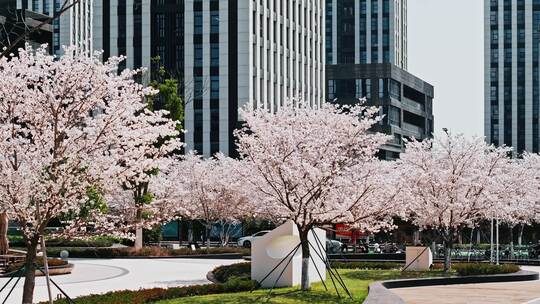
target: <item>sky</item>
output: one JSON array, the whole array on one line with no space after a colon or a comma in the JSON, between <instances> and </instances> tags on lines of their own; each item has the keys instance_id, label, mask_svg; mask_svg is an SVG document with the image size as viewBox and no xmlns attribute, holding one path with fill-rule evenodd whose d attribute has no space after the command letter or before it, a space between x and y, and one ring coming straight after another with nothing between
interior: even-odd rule
<instances>
[{"instance_id":1,"label":"sky","mask_svg":"<svg viewBox=\"0 0 540 304\"><path fill-rule=\"evenodd\" d=\"M433 85L435 89L434 108L435 131L440 134L442 128L447 128L455 133L463 133L469 136L477 135L483 136L484 71L483 56L483 0L408 0L408 71L427 82Z\"/></svg>"}]
</instances>

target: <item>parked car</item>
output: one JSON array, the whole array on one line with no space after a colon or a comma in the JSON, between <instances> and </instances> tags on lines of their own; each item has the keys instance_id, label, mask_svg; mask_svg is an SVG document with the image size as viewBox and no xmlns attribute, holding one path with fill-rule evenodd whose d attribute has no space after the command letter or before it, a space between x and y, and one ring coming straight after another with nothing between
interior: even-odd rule
<instances>
[{"instance_id":1,"label":"parked car","mask_svg":"<svg viewBox=\"0 0 540 304\"><path fill-rule=\"evenodd\" d=\"M247 236L239 238L237 243L239 247L250 248L254 239L262 236L271 231L268 230L262 230L264 231L260 231L250 236Z\"/></svg>"},{"instance_id":2,"label":"parked car","mask_svg":"<svg viewBox=\"0 0 540 304\"><path fill-rule=\"evenodd\" d=\"M337 253L346 251L347 247L347 245L337 240L328 240L327 238L326 243L326 249L327 253Z\"/></svg>"}]
</instances>

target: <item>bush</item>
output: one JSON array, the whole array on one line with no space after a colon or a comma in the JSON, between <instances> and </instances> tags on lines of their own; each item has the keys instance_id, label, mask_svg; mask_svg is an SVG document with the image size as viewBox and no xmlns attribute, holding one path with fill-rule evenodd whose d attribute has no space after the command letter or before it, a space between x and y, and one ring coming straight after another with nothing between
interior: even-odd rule
<instances>
[{"instance_id":1,"label":"bush","mask_svg":"<svg viewBox=\"0 0 540 304\"><path fill-rule=\"evenodd\" d=\"M168 289L159 288L143 289L135 291L126 290L110 292L102 295L93 295L85 296L74 299L75 303L80 304L138 304L149 303L164 300L203 295L249 291L258 287L257 282L238 278L233 278L223 284L212 284L189 286L168 288ZM55 304L67 304L67 300L56 300ZM45 304L49 302L41 302Z\"/></svg>"},{"instance_id":2,"label":"bush","mask_svg":"<svg viewBox=\"0 0 540 304\"><path fill-rule=\"evenodd\" d=\"M227 247L219 248L199 249L194 251L189 248L172 249L157 247L145 247L138 250L134 248L64 248L60 247L52 248L48 247L46 253L50 256L59 256L59 253L63 250L67 250L69 253L69 257L76 258L107 258L130 257L160 257L190 255L219 254L231 254L250 255L250 249Z\"/></svg>"},{"instance_id":3,"label":"bush","mask_svg":"<svg viewBox=\"0 0 540 304\"><path fill-rule=\"evenodd\" d=\"M373 269L382 270L399 269L405 266L404 264L399 262L382 262L374 261L372 262L331 262L331 266L336 269Z\"/></svg>"},{"instance_id":4,"label":"bush","mask_svg":"<svg viewBox=\"0 0 540 304\"><path fill-rule=\"evenodd\" d=\"M460 276L486 275L501 274L514 273L520 271L520 266L513 264L509 264L495 265L484 263L458 263L451 266Z\"/></svg>"},{"instance_id":5,"label":"bush","mask_svg":"<svg viewBox=\"0 0 540 304\"><path fill-rule=\"evenodd\" d=\"M212 270L212 274L213 273L216 280L220 282L226 282L230 279L234 277L235 278L240 278L249 279L251 276L251 262L243 262L245 263L240 263L229 265L219 266Z\"/></svg>"}]
</instances>

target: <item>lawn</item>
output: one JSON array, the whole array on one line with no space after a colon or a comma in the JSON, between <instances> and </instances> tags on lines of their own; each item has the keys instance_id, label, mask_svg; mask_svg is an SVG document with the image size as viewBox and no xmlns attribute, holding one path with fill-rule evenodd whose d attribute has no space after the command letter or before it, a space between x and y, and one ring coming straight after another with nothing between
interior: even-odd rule
<instances>
[{"instance_id":1,"label":"lawn","mask_svg":"<svg viewBox=\"0 0 540 304\"><path fill-rule=\"evenodd\" d=\"M216 303L233 304L256 303L290 304L303 303L317 304L328 303L362 303L367 296L369 284L375 281L424 277L433 277L445 275L439 270L428 272L402 272L399 270L349 270L341 269L339 272L347 287L353 295L353 300L347 298L343 290L338 288L341 295L341 299L337 294L333 287L331 280L328 278L326 282L329 292L326 292L322 283L317 283L312 285L312 290L306 293L301 292L296 288L285 288L275 289L267 302L268 290L258 290L251 293L245 292L200 296L161 301L156 303L163 304L207 304Z\"/></svg>"}]
</instances>

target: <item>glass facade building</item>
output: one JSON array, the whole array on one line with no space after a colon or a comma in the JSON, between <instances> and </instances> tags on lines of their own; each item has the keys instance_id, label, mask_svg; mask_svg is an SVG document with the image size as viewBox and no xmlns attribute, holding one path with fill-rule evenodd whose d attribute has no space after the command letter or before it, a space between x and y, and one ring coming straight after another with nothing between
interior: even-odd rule
<instances>
[{"instance_id":1,"label":"glass facade building","mask_svg":"<svg viewBox=\"0 0 540 304\"><path fill-rule=\"evenodd\" d=\"M385 119L374 129L392 135L392 140L380 150L380 157L386 159L396 159L403 150L403 138L415 138L420 140L433 136L433 119L432 108L434 89L430 84L407 72L407 0L326 0L325 27L326 83L327 101L348 104L356 103L364 97L369 105L378 106Z\"/></svg>"},{"instance_id":2,"label":"glass facade building","mask_svg":"<svg viewBox=\"0 0 540 304\"><path fill-rule=\"evenodd\" d=\"M485 47L485 108L484 126L486 139L490 144L512 146L517 156L525 151L536 153L540 151L539 142L539 109L540 95L539 58L540 0L484 0L485 20L484 19Z\"/></svg>"}]
</instances>

